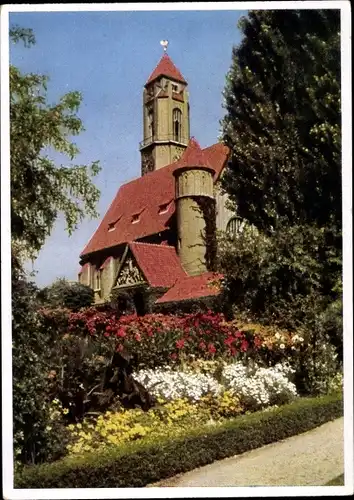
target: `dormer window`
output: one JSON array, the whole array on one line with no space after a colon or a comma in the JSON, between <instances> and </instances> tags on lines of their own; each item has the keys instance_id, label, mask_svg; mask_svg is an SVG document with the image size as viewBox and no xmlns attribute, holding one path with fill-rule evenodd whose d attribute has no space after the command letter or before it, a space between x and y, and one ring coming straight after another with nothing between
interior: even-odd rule
<instances>
[{"instance_id":1,"label":"dormer window","mask_svg":"<svg viewBox=\"0 0 354 500\"><path fill-rule=\"evenodd\" d=\"M140 214L134 214L132 217L132 221L131 219L132 224L138 223L140 219Z\"/></svg>"},{"instance_id":2,"label":"dormer window","mask_svg":"<svg viewBox=\"0 0 354 500\"><path fill-rule=\"evenodd\" d=\"M159 206L159 210L158 212L160 215L163 214L167 213L169 209L169 203L165 203L167 204L163 204Z\"/></svg>"},{"instance_id":3,"label":"dormer window","mask_svg":"<svg viewBox=\"0 0 354 500\"><path fill-rule=\"evenodd\" d=\"M116 227L117 222L120 220L121 216L119 216L115 221L108 223L108 232L114 231Z\"/></svg>"}]
</instances>

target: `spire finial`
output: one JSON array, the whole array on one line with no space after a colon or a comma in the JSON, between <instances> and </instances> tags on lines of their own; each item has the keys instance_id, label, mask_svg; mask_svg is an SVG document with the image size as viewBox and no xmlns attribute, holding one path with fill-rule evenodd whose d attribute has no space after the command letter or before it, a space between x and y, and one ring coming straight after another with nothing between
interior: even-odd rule
<instances>
[{"instance_id":1,"label":"spire finial","mask_svg":"<svg viewBox=\"0 0 354 500\"><path fill-rule=\"evenodd\" d=\"M169 43L168 40L162 40L161 39L160 44L163 48L165 54L167 51L167 47Z\"/></svg>"}]
</instances>

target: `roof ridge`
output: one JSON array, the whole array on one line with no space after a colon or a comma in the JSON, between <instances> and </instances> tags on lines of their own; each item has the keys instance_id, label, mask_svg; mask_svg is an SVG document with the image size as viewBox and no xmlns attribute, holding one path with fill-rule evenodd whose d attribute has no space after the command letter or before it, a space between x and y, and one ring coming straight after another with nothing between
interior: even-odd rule
<instances>
[{"instance_id":1,"label":"roof ridge","mask_svg":"<svg viewBox=\"0 0 354 500\"><path fill-rule=\"evenodd\" d=\"M153 246L161 248L173 248L175 251L175 247L172 245L160 244L144 242L134 241L132 241L127 244L131 245L129 244L140 245L146 245Z\"/></svg>"}]
</instances>

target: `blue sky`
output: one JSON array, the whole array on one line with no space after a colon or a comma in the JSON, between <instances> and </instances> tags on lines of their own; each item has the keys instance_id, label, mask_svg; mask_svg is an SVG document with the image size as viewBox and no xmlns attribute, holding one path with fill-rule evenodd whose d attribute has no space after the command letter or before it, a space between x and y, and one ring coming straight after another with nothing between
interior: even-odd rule
<instances>
[{"instance_id":1,"label":"blue sky","mask_svg":"<svg viewBox=\"0 0 354 500\"><path fill-rule=\"evenodd\" d=\"M203 148L216 142L220 128L219 122L224 113L221 103L226 74L231 64L232 47L240 42L241 35L237 27L238 20L246 11L192 11L126 12L103 12L10 13L10 23L33 29L36 37L36 46L27 49L20 44L10 46L10 61L24 72L34 72L48 75L50 79L48 90L48 101L53 104L62 94L75 89L83 93L83 103L78 113L86 130L74 139L81 152L74 163L83 164L96 160L100 161L102 172L93 180L102 193L98 208L102 218L121 184L140 175L140 162L139 143L142 139L142 87L162 55L160 40L169 39L168 54L189 83L191 124L191 135L195 136ZM79 255L98 226L99 220L85 220L70 238L65 231L65 221L60 218L34 264L29 264L28 269L37 271L34 280L41 286L50 285L58 276L76 280L79 269Z\"/></svg>"}]
</instances>

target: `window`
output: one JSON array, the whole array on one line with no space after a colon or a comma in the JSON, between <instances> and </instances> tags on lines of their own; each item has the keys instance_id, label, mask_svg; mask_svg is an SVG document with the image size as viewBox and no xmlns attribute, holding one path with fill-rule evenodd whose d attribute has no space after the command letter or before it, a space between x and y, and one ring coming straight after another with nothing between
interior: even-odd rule
<instances>
[{"instance_id":1,"label":"window","mask_svg":"<svg viewBox=\"0 0 354 500\"><path fill-rule=\"evenodd\" d=\"M134 214L132 217L132 221L131 221L133 224L139 222L140 218L140 214Z\"/></svg>"},{"instance_id":2,"label":"window","mask_svg":"<svg viewBox=\"0 0 354 500\"><path fill-rule=\"evenodd\" d=\"M236 216L237 217L232 217L229 221L226 228L226 232L231 236L234 237L238 235L242 230L244 226L244 223L241 218Z\"/></svg>"},{"instance_id":3,"label":"window","mask_svg":"<svg viewBox=\"0 0 354 500\"><path fill-rule=\"evenodd\" d=\"M115 223L112 223L108 224L108 231L110 232L115 230Z\"/></svg>"},{"instance_id":4,"label":"window","mask_svg":"<svg viewBox=\"0 0 354 500\"><path fill-rule=\"evenodd\" d=\"M159 206L159 210L158 213L161 214L167 213L169 209L169 203L165 203L167 204L163 204Z\"/></svg>"},{"instance_id":5,"label":"window","mask_svg":"<svg viewBox=\"0 0 354 500\"><path fill-rule=\"evenodd\" d=\"M153 107L149 107L147 112L148 116L148 133L149 137L153 137L155 132L154 129L154 114Z\"/></svg>"},{"instance_id":6,"label":"window","mask_svg":"<svg viewBox=\"0 0 354 500\"><path fill-rule=\"evenodd\" d=\"M101 270L96 270L95 275L95 290L100 290L101 288Z\"/></svg>"},{"instance_id":7,"label":"window","mask_svg":"<svg viewBox=\"0 0 354 500\"><path fill-rule=\"evenodd\" d=\"M172 84L172 91L174 92L178 92L179 88L178 90L178 85L174 84Z\"/></svg>"},{"instance_id":8,"label":"window","mask_svg":"<svg viewBox=\"0 0 354 500\"><path fill-rule=\"evenodd\" d=\"M175 141L180 141L181 139L182 116L182 113L180 109L176 108L173 111L173 137Z\"/></svg>"}]
</instances>

